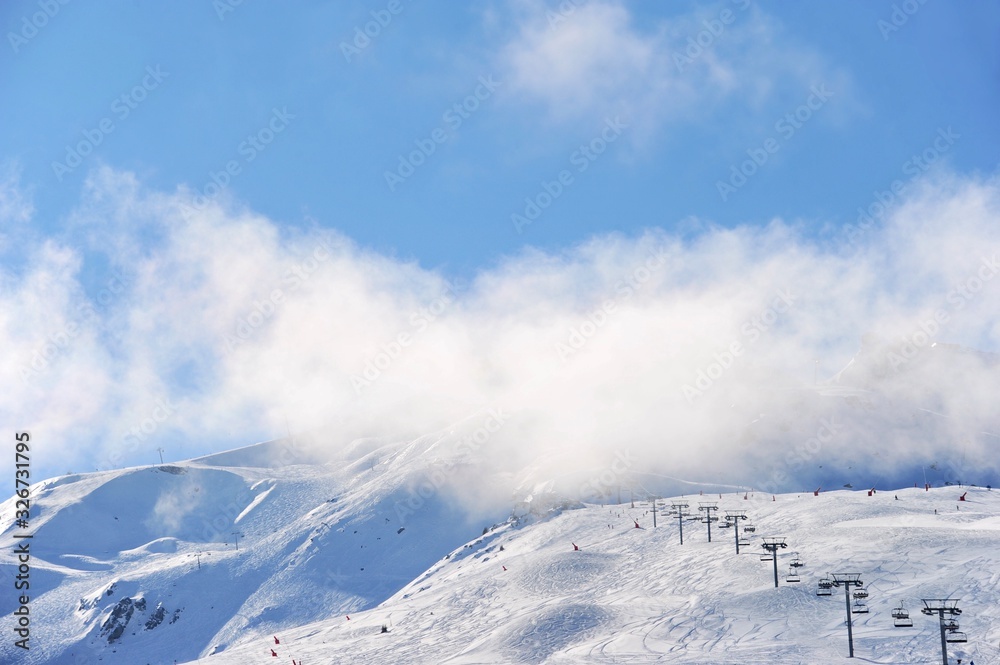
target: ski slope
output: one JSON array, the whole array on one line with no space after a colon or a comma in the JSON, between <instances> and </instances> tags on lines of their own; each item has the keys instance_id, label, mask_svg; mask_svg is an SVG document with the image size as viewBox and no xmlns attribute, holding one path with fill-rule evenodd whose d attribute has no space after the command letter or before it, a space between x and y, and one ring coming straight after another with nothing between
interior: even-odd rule
<instances>
[{"instance_id":1,"label":"ski slope","mask_svg":"<svg viewBox=\"0 0 1000 665\"><path fill-rule=\"evenodd\" d=\"M540 521L518 526L509 523L458 549L377 608L283 632L279 656L311 665L323 663L840 663L847 659L844 592L835 588L833 597L816 597L816 580L830 572L859 572L869 593L869 614L853 616L856 657L866 663L940 663L938 620L919 614L920 598L959 598L967 645L951 644L951 655L980 663L998 662L1000 633L1000 493L973 489L960 505L958 488L894 492L832 492L819 495L756 495L745 500L741 494L687 497L693 509L700 500L718 500L720 510L747 510L757 530L750 546L737 557L731 530L713 529L713 542L708 543L704 523L688 524L681 547L676 519L663 519L654 530L647 502L560 511ZM787 565L779 565L779 588L774 589L772 564L759 561L761 536L786 536L790 549L779 552L779 563L794 549L804 564L800 584L786 584ZM267 662L267 639L260 639L198 662L227 664ZM894 628L890 612L901 602L912 612L913 628ZM380 633L382 624L392 625L389 633Z\"/></svg>"},{"instance_id":2,"label":"ski slope","mask_svg":"<svg viewBox=\"0 0 1000 665\"><path fill-rule=\"evenodd\" d=\"M695 514L700 501L718 501L719 511L746 510L755 529L739 557L734 553L733 532L714 525L710 544L703 523L685 523L683 545L679 545L678 520L661 514L654 529L648 501L616 505L582 504L541 492L470 520L443 480L482 471L452 452L455 429L405 443L357 442L336 462L317 463L295 444L272 442L181 463L57 478L34 487L31 590L32 649L25 653L8 639L0 644L0 662L7 663L299 663L825 663L842 662L848 653L843 595L816 597L816 581L831 572L858 572L866 583L870 614L854 616L856 657L876 664L940 662L936 619L919 614L920 598L959 597L968 644L952 646L955 655L985 663L1000 661L1000 491L958 487L797 494L735 493L685 496ZM771 564L759 561L764 536L786 537L789 548L779 552L780 588L774 589ZM0 550L0 576L8 587L17 565L10 548ZM894 628L889 612L901 602L911 611L913 628ZM804 564L798 585L784 581L792 550ZM0 505L4 538L12 542L13 500ZM13 593L0 594L0 610L8 619L15 608Z\"/></svg>"}]
</instances>

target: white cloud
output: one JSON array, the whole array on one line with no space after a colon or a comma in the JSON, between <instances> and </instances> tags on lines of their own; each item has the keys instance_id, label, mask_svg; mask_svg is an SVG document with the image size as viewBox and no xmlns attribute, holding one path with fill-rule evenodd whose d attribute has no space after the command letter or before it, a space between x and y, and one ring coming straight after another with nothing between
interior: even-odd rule
<instances>
[{"instance_id":1,"label":"white cloud","mask_svg":"<svg viewBox=\"0 0 1000 665\"><path fill-rule=\"evenodd\" d=\"M682 119L710 117L724 107L729 118L752 115L780 95L788 98L783 103L795 102L812 85L823 83L835 89L842 112L853 111L850 76L826 63L822 56L808 47L794 44L774 19L749 2L730 2L657 21L654 25L640 25L628 4L612 0L596 0L585 3L566 2L554 7L540 2L521 2L514 5L518 23L511 38L497 52L497 66L508 92L524 102L541 104L555 122L620 114L634 123L633 141L640 143L664 125Z\"/></svg>"},{"instance_id":2,"label":"white cloud","mask_svg":"<svg viewBox=\"0 0 1000 665\"><path fill-rule=\"evenodd\" d=\"M809 389L817 359L821 379L844 367L868 331L899 347L941 309L949 316L929 340L1000 351L1000 278L990 272L1000 249L1000 182L943 175L913 188L907 200L855 248L823 249L778 219L766 228L707 229L687 241L653 229L640 237L600 236L554 255L530 249L502 261L459 289L435 272L363 250L332 231L289 232L253 212L214 205L185 219L180 210L188 196L147 191L133 176L104 170L93 180L77 213L77 233L108 249L108 261L128 277L117 293L85 295L80 276L85 254L48 239L34 248L27 273L2 275L0 341L5 349L0 378L11 389L0 406L0 420L7 431L29 428L46 443L36 464L76 468L154 462L160 444L172 459L284 433L286 415L295 431L319 427L322 445L336 450L354 437L420 435L492 406L517 415L482 451L495 467L515 471L540 455L560 465L591 466L626 448L652 468L716 479L750 473L756 460L782 456L783 447L827 407ZM920 361L882 396L899 408L926 408L944 415L922 434L903 428L880 444L886 469L947 448L949 437L971 435L967 459L994 459L975 433L997 424L988 394L996 394L996 370L964 359L950 376ZM717 364L727 365L702 396L689 399L684 389ZM829 455L867 454L873 444L855 431ZM735 342L743 349L731 363L725 355ZM46 361L33 369L36 352Z\"/></svg>"}]
</instances>

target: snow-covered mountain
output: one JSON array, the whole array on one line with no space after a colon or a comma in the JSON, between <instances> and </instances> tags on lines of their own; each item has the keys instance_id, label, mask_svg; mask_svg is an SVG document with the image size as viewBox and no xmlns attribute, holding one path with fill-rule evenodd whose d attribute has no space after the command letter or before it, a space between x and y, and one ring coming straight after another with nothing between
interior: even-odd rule
<instances>
[{"instance_id":1,"label":"snow-covered mountain","mask_svg":"<svg viewBox=\"0 0 1000 665\"><path fill-rule=\"evenodd\" d=\"M14 663L300 663L539 663L544 662L837 663L847 654L843 599L815 596L817 580L831 572L861 572L869 592L870 614L855 616L857 653L875 663L933 662L939 646L935 621L918 613L919 598L960 597L968 643L951 645L980 664L1000 657L1000 491L951 487L892 491L779 494L740 491L687 496L694 514L700 501L717 501L721 510L746 510L755 527L742 554L735 555L733 531L714 526L711 544L704 524L688 523L680 546L677 519L659 513L655 529L648 496L620 504L582 503L552 483L537 484L478 466L458 427L407 442L358 441L331 461L317 462L314 450L295 441L276 441L180 463L56 478L34 487L30 523L30 650L16 648L10 629L0 647L0 661ZM501 503L472 503L454 490L467 478L522 488ZM781 552L781 587L774 590L770 565L759 561L761 536L785 536L790 549ZM8 546L0 554L0 576L9 590L18 571L17 554ZM4 541L15 542L14 499L0 505ZM889 611L901 602L913 613L914 628L894 628ZM793 549L805 564L798 585L784 582ZM10 623L19 601L12 592L0 595L0 610ZM652 488L655 476L633 484Z\"/></svg>"}]
</instances>

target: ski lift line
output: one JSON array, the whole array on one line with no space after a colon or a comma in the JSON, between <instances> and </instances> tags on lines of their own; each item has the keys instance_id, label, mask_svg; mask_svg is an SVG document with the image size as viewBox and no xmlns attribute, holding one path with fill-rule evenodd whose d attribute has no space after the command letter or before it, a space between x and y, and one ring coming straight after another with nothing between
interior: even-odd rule
<instances>
[{"instance_id":1,"label":"ski lift line","mask_svg":"<svg viewBox=\"0 0 1000 665\"><path fill-rule=\"evenodd\" d=\"M945 419L952 420L957 420L956 417L936 412L932 410L921 407L916 407L917 411L922 411ZM977 433L997 438L1000 438L1000 435L990 432L985 431L981 431Z\"/></svg>"},{"instance_id":2,"label":"ski lift line","mask_svg":"<svg viewBox=\"0 0 1000 665\"><path fill-rule=\"evenodd\" d=\"M652 472L639 471L635 474L651 476L668 479L677 482L687 485L704 487L727 488L743 491L753 489L749 487L716 483L707 483L703 482L686 480L663 474L659 474Z\"/></svg>"}]
</instances>

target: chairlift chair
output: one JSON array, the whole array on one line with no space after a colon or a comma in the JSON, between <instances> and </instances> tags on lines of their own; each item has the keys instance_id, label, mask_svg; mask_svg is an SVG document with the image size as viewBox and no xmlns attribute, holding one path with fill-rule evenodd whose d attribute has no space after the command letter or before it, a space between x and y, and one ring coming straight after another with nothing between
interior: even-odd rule
<instances>
[{"instance_id":1,"label":"chairlift chair","mask_svg":"<svg viewBox=\"0 0 1000 665\"><path fill-rule=\"evenodd\" d=\"M862 600L868 598L869 595L867 591L863 590L858 590L853 593L853 597L858 600Z\"/></svg>"},{"instance_id":2,"label":"chairlift chair","mask_svg":"<svg viewBox=\"0 0 1000 665\"><path fill-rule=\"evenodd\" d=\"M912 627L913 623L908 611L901 605L892 610L891 615L894 620L894 627Z\"/></svg>"},{"instance_id":3,"label":"chairlift chair","mask_svg":"<svg viewBox=\"0 0 1000 665\"><path fill-rule=\"evenodd\" d=\"M851 610L852 614L868 614L869 610L868 606L864 603L860 601L856 601Z\"/></svg>"},{"instance_id":4,"label":"chairlift chair","mask_svg":"<svg viewBox=\"0 0 1000 665\"><path fill-rule=\"evenodd\" d=\"M821 582L817 589L816 596L832 596L832 585L823 585Z\"/></svg>"},{"instance_id":5,"label":"chairlift chair","mask_svg":"<svg viewBox=\"0 0 1000 665\"><path fill-rule=\"evenodd\" d=\"M773 560L773 556L770 554L761 554L760 557L761 562L769 562Z\"/></svg>"},{"instance_id":6,"label":"chairlift chair","mask_svg":"<svg viewBox=\"0 0 1000 665\"><path fill-rule=\"evenodd\" d=\"M741 539L740 538L738 542L739 542L740 546L747 546L751 544L749 539Z\"/></svg>"},{"instance_id":7,"label":"chairlift chair","mask_svg":"<svg viewBox=\"0 0 1000 665\"><path fill-rule=\"evenodd\" d=\"M802 563L799 559L794 559L794 560L790 562L790 566L796 568L802 567L806 564Z\"/></svg>"},{"instance_id":8,"label":"chairlift chair","mask_svg":"<svg viewBox=\"0 0 1000 665\"><path fill-rule=\"evenodd\" d=\"M788 574L785 580L790 583L795 583L800 582L800 578L795 568L791 567L790 566Z\"/></svg>"},{"instance_id":9,"label":"chairlift chair","mask_svg":"<svg viewBox=\"0 0 1000 665\"><path fill-rule=\"evenodd\" d=\"M753 525L748 525L743 528L744 532L752 533L756 531L756 527Z\"/></svg>"},{"instance_id":10,"label":"chairlift chair","mask_svg":"<svg viewBox=\"0 0 1000 665\"><path fill-rule=\"evenodd\" d=\"M733 526L732 522L726 521L719 525L719 528L729 528Z\"/></svg>"},{"instance_id":11,"label":"chairlift chair","mask_svg":"<svg viewBox=\"0 0 1000 665\"><path fill-rule=\"evenodd\" d=\"M947 633L946 638L946 642L951 643L964 643L968 642L966 633L958 631L955 631Z\"/></svg>"}]
</instances>

